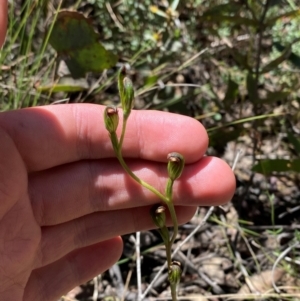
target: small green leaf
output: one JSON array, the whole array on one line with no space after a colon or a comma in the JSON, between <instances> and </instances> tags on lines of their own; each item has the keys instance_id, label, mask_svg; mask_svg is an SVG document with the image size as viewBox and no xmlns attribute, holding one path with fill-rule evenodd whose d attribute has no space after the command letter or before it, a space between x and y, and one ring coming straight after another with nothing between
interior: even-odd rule
<instances>
[{"instance_id":1,"label":"small green leaf","mask_svg":"<svg viewBox=\"0 0 300 301\"><path fill-rule=\"evenodd\" d=\"M239 4L230 2L232 3L221 4L219 5L214 5L209 8L209 9L205 11L203 15L218 15L226 13L235 13L239 11L241 7Z\"/></svg>"},{"instance_id":2,"label":"small green leaf","mask_svg":"<svg viewBox=\"0 0 300 301\"><path fill-rule=\"evenodd\" d=\"M260 160L252 169L253 171L264 174L265 175L269 175L275 172L295 172L300 173L300 159L289 160L283 159L266 159L264 160Z\"/></svg>"},{"instance_id":3,"label":"small green leaf","mask_svg":"<svg viewBox=\"0 0 300 301\"><path fill-rule=\"evenodd\" d=\"M160 16L167 19L168 17L168 15L157 7L156 5L151 5L149 8L149 9L151 12Z\"/></svg>"},{"instance_id":4,"label":"small green leaf","mask_svg":"<svg viewBox=\"0 0 300 301\"><path fill-rule=\"evenodd\" d=\"M295 150L299 155L300 153L300 139L294 136L293 133L289 132L288 131L287 136L289 141L293 146Z\"/></svg>"},{"instance_id":5,"label":"small green leaf","mask_svg":"<svg viewBox=\"0 0 300 301\"><path fill-rule=\"evenodd\" d=\"M159 78L157 75L151 75L147 77L146 76L144 83L144 87L151 87L155 84L156 84Z\"/></svg>"},{"instance_id":6,"label":"small green leaf","mask_svg":"<svg viewBox=\"0 0 300 301\"><path fill-rule=\"evenodd\" d=\"M258 21L251 19L243 17L238 16L220 15L209 15L205 14L201 17L205 20L208 21L213 21L217 23L219 23L223 22L232 24L237 25L242 25L251 27L255 27L259 26Z\"/></svg>"},{"instance_id":7,"label":"small green leaf","mask_svg":"<svg viewBox=\"0 0 300 301\"><path fill-rule=\"evenodd\" d=\"M224 106L227 108L229 108L231 104L233 104L237 96L239 91L238 90L239 85L229 77L227 86L227 90L225 96L223 100Z\"/></svg>"},{"instance_id":8,"label":"small green leaf","mask_svg":"<svg viewBox=\"0 0 300 301\"><path fill-rule=\"evenodd\" d=\"M293 51L288 58L287 60L292 63L295 67L300 68L300 56L296 54ZM281 44L277 42L274 42L273 46L279 51L284 51L285 47Z\"/></svg>"},{"instance_id":9,"label":"small green leaf","mask_svg":"<svg viewBox=\"0 0 300 301\"><path fill-rule=\"evenodd\" d=\"M235 62L243 69L245 69L251 71L251 68L248 63L248 58L246 54L243 54L239 52L236 48L231 48L227 46L227 48L230 52Z\"/></svg>"},{"instance_id":10,"label":"small green leaf","mask_svg":"<svg viewBox=\"0 0 300 301\"><path fill-rule=\"evenodd\" d=\"M248 93L249 100L254 103L255 102L259 101L258 100L257 86L255 81L254 76L252 72L248 72L246 80L246 84Z\"/></svg>"},{"instance_id":11,"label":"small green leaf","mask_svg":"<svg viewBox=\"0 0 300 301\"><path fill-rule=\"evenodd\" d=\"M89 89L89 85L85 79L80 79L76 80L70 77L63 77L56 83L49 84L36 87L37 91L42 92L49 92L53 93L60 92L65 92L69 93L74 92L79 92L84 91Z\"/></svg>"},{"instance_id":12,"label":"small green leaf","mask_svg":"<svg viewBox=\"0 0 300 301\"><path fill-rule=\"evenodd\" d=\"M254 101L254 103L267 104L271 104L277 101L285 100L290 94L290 92L286 91L278 91L276 92L268 92L267 97L265 98L259 99L256 101Z\"/></svg>"},{"instance_id":13,"label":"small green leaf","mask_svg":"<svg viewBox=\"0 0 300 301\"><path fill-rule=\"evenodd\" d=\"M72 11L63 11L58 14L49 39L49 42L53 48L57 51L59 58L65 61L73 77L76 78L84 77L86 72L100 72L116 65L117 61L117 57L111 52L105 49L99 42L99 36L94 30L90 20L86 18L80 13Z\"/></svg>"},{"instance_id":14,"label":"small green leaf","mask_svg":"<svg viewBox=\"0 0 300 301\"><path fill-rule=\"evenodd\" d=\"M272 17L268 20L266 21L266 25L269 26L273 26L276 22L276 21L280 19L284 19L287 18L291 20L300 16L300 9L296 9L298 10L295 10L281 14L278 15L274 17Z\"/></svg>"},{"instance_id":15,"label":"small green leaf","mask_svg":"<svg viewBox=\"0 0 300 301\"><path fill-rule=\"evenodd\" d=\"M284 50L278 57L267 64L262 68L261 73L266 73L274 69L280 65L283 62L288 59L291 54L291 48L292 44L289 44Z\"/></svg>"},{"instance_id":16,"label":"small green leaf","mask_svg":"<svg viewBox=\"0 0 300 301\"><path fill-rule=\"evenodd\" d=\"M222 148L226 146L228 142L233 141L239 138L242 134L243 130L244 130L242 126L237 126L237 125L233 128L221 128L212 132L209 133L209 138L210 146L217 148Z\"/></svg>"}]
</instances>

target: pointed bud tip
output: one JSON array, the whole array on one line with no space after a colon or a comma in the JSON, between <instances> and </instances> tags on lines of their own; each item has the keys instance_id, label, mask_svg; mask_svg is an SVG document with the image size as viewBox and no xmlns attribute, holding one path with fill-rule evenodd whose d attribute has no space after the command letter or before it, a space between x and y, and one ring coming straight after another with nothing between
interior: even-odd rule
<instances>
[{"instance_id":1,"label":"pointed bud tip","mask_svg":"<svg viewBox=\"0 0 300 301\"><path fill-rule=\"evenodd\" d=\"M113 106L107 106L106 109L106 114L110 116L118 113L118 111L117 107Z\"/></svg>"},{"instance_id":2,"label":"pointed bud tip","mask_svg":"<svg viewBox=\"0 0 300 301\"><path fill-rule=\"evenodd\" d=\"M164 206L160 206L156 209L156 213L159 214L161 214L165 212L166 208Z\"/></svg>"},{"instance_id":3,"label":"pointed bud tip","mask_svg":"<svg viewBox=\"0 0 300 301\"><path fill-rule=\"evenodd\" d=\"M118 109L114 106L107 106L105 109L104 114L104 118L105 126L108 132L113 133L111 132L115 132L118 126L119 120Z\"/></svg>"},{"instance_id":4,"label":"pointed bud tip","mask_svg":"<svg viewBox=\"0 0 300 301\"><path fill-rule=\"evenodd\" d=\"M172 265L175 265L181 268L181 263L178 261L172 261Z\"/></svg>"},{"instance_id":5,"label":"pointed bud tip","mask_svg":"<svg viewBox=\"0 0 300 301\"><path fill-rule=\"evenodd\" d=\"M167 157L168 161L176 162L180 163L183 159L184 160L183 156L179 153L175 152L170 152L172 153L169 153Z\"/></svg>"},{"instance_id":6,"label":"pointed bud tip","mask_svg":"<svg viewBox=\"0 0 300 301\"><path fill-rule=\"evenodd\" d=\"M180 154L176 152L172 152L167 155L168 162L168 170L169 178L173 181L177 179L181 176L184 166L185 162L184 157Z\"/></svg>"},{"instance_id":7,"label":"pointed bud tip","mask_svg":"<svg viewBox=\"0 0 300 301\"><path fill-rule=\"evenodd\" d=\"M162 205L154 205L151 209L151 211L150 211L152 219L154 223L158 228L162 228L165 227L166 221L166 217L165 212L166 208Z\"/></svg>"},{"instance_id":8,"label":"pointed bud tip","mask_svg":"<svg viewBox=\"0 0 300 301\"><path fill-rule=\"evenodd\" d=\"M120 67L120 74L124 76L126 76L127 72L127 69L125 65L122 65L121 69Z\"/></svg>"}]
</instances>

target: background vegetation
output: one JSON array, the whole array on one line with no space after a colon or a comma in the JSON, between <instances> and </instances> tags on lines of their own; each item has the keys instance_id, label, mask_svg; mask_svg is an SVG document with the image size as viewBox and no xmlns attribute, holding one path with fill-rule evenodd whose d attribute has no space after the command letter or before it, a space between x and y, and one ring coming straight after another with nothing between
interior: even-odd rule
<instances>
[{"instance_id":1,"label":"background vegetation","mask_svg":"<svg viewBox=\"0 0 300 301\"><path fill-rule=\"evenodd\" d=\"M0 111L38 105L78 102L90 102L102 104L118 103L116 79L116 72L122 63L130 65L130 74L137 89L136 109L158 109L191 116L203 123L210 135L210 146L207 153L223 157L231 166L238 155L235 171L237 179L237 192L232 202L222 208L216 208L207 222L182 249L177 259L185 264L184 273L179 293L186 300L202 300L201 295L221 300L230 294L244 300L262 294L264 300L300 300L299 270L300 260L299 225L300 121L300 27L300 4L294 0L188 0L182 1L150 0L140 1L130 0L116 1L94 0L63 1L55 0L10 0L10 19L8 37L0 59ZM57 57L56 51L49 45L49 37L58 8L78 11L91 18L93 27L100 35L101 43L119 57L118 64L110 69L99 73L94 72L74 81L70 76L62 83L68 73ZM119 264L103 275L95 289L95 281L75 290L65 298L81 300L92 300L93 291L97 290L99 300L136 300L135 250L131 235L125 238L124 255ZM158 268L165 261L160 240L155 232L142 233L142 280L145 287L150 283ZM156 298L168 296L166 272L153 287L149 295ZM207 212L207 208L201 208L191 223L182 227L178 242L193 230ZM277 288L272 283L276 280Z\"/></svg>"}]
</instances>

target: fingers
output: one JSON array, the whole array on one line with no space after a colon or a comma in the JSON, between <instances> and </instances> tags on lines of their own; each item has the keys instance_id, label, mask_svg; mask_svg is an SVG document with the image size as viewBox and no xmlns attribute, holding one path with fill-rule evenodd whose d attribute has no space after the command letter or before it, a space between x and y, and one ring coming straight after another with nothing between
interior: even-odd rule
<instances>
[{"instance_id":1,"label":"fingers","mask_svg":"<svg viewBox=\"0 0 300 301\"><path fill-rule=\"evenodd\" d=\"M154 228L153 222L150 216L150 210L151 206L97 213L96 213L79 218L79 219L55 226L43 228L42 235L41 248L37 257L36 267L40 267L46 265L55 261L76 249L85 247L111 238L116 236ZM179 223L187 222L194 214L197 207L176 207L177 214Z\"/></svg>"},{"instance_id":2,"label":"fingers","mask_svg":"<svg viewBox=\"0 0 300 301\"><path fill-rule=\"evenodd\" d=\"M6 33L7 25L7 0L1 0L0 3L0 48L1 48L4 42Z\"/></svg>"},{"instance_id":3,"label":"fingers","mask_svg":"<svg viewBox=\"0 0 300 301\"><path fill-rule=\"evenodd\" d=\"M30 196L35 217L38 223L42 226L59 224L94 212L114 210L144 206L156 203L160 201L153 193L143 188L133 180L125 173L117 160L89 160L63 166L44 173L38 173L30 177L29 184ZM220 159L212 157L204 157L197 162L186 166L182 175L174 184L174 204L187 206L220 205L231 199L235 189L235 178L229 166ZM129 160L129 165L138 176L152 185L160 191L164 192L167 179L166 164L139 160L134 162Z\"/></svg>"},{"instance_id":4,"label":"fingers","mask_svg":"<svg viewBox=\"0 0 300 301\"><path fill-rule=\"evenodd\" d=\"M104 107L99 105L83 104L63 105L39 107L1 113L0 124L12 138L25 162L29 171L39 171L59 165L84 159L106 158L114 156L109 137L104 125L103 116ZM174 151L181 152L186 158L187 162L194 162L203 156L208 144L208 138L205 130L200 123L191 118L174 114L155 111L133 111L129 119L123 150L124 156L128 157L159 161L165 161L168 153Z\"/></svg>"},{"instance_id":5,"label":"fingers","mask_svg":"<svg viewBox=\"0 0 300 301\"><path fill-rule=\"evenodd\" d=\"M66 256L52 264L34 271L31 276L26 287L24 296L22 300L25 301L39 300L48 301L58 300L63 295L76 286L85 282L91 279L95 276L103 272L113 265L119 258L122 252L122 242L120 237L116 237L116 238L93 245L73 252L66 255Z\"/></svg>"},{"instance_id":6,"label":"fingers","mask_svg":"<svg viewBox=\"0 0 300 301\"><path fill-rule=\"evenodd\" d=\"M0 209L0 222L3 217L27 191L27 172L22 160L22 159L16 149L14 143L7 133L0 128L0 156L1 160L0 169L0 198L1 202Z\"/></svg>"}]
</instances>

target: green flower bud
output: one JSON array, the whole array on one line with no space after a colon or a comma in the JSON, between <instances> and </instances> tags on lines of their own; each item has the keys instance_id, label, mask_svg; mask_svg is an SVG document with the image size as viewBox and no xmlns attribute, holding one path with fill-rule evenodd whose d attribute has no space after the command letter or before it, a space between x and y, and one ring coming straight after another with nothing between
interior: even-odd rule
<instances>
[{"instance_id":1,"label":"green flower bud","mask_svg":"<svg viewBox=\"0 0 300 301\"><path fill-rule=\"evenodd\" d=\"M118 126L119 121L119 117L117 108L113 106L108 106L105 108L104 115L105 126L108 132L111 133L115 132Z\"/></svg>"},{"instance_id":2,"label":"green flower bud","mask_svg":"<svg viewBox=\"0 0 300 301\"><path fill-rule=\"evenodd\" d=\"M122 107L124 111L124 115L128 117L134 104L134 91L132 81L127 77L125 77L123 81L124 89L124 102L122 103Z\"/></svg>"},{"instance_id":3,"label":"green flower bud","mask_svg":"<svg viewBox=\"0 0 300 301\"><path fill-rule=\"evenodd\" d=\"M180 281L182 270L181 271L181 266L180 262L176 261L173 261L169 269L169 273L168 278L171 285L177 285Z\"/></svg>"},{"instance_id":4,"label":"green flower bud","mask_svg":"<svg viewBox=\"0 0 300 301\"><path fill-rule=\"evenodd\" d=\"M173 153L168 154L167 158L168 160L168 166L167 166L169 178L173 181L174 181L180 177L182 173L184 166L185 162L184 157L180 154L175 152L171 152Z\"/></svg>"},{"instance_id":5,"label":"green flower bud","mask_svg":"<svg viewBox=\"0 0 300 301\"><path fill-rule=\"evenodd\" d=\"M123 82L125 77L126 77L127 71L125 65L123 65L120 69L118 76L118 87L121 103L123 108L124 98L124 86Z\"/></svg>"},{"instance_id":6,"label":"green flower bud","mask_svg":"<svg viewBox=\"0 0 300 301\"><path fill-rule=\"evenodd\" d=\"M158 230L163 240L166 245L169 244L170 239L169 234L168 228L166 226L166 217L165 212L166 208L164 206L157 204L153 206L150 211L150 214L155 225L159 228Z\"/></svg>"},{"instance_id":7,"label":"green flower bud","mask_svg":"<svg viewBox=\"0 0 300 301\"><path fill-rule=\"evenodd\" d=\"M152 207L150 212L152 219L154 223L158 228L162 228L165 227L166 221L166 217L165 212L166 208L164 206L160 205L156 205Z\"/></svg>"}]
</instances>

